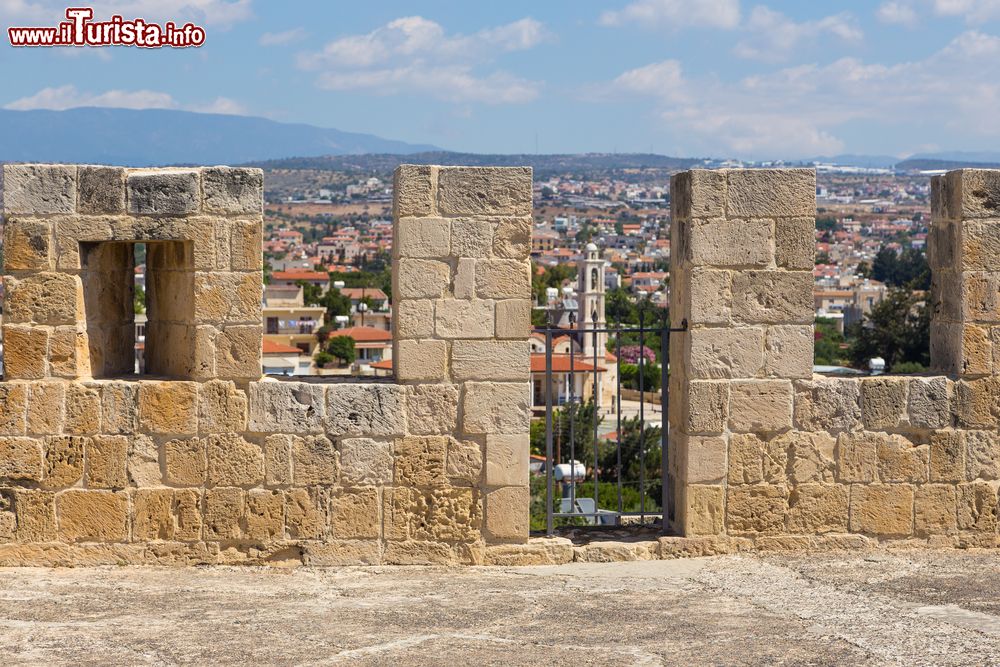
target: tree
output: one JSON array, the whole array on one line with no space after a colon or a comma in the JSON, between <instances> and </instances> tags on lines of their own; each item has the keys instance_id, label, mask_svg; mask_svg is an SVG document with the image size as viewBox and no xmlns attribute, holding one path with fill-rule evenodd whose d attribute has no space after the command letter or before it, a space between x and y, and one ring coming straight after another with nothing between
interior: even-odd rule
<instances>
[{"instance_id":1,"label":"tree","mask_svg":"<svg viewBox=\"0 0 1000 667\"><path fill-rule=\"evenodd\" d=\"M302 288L303 292L303 301L306 306L313 306L320 305L323 295L322 288L309 282L302 280L296 281L296 285Z\"/></svg>"},{"instance_id":2,"label":"tree","mask_svg":"<svg viewBox=\"0 0 1000 667\"><path fill-rule=\"evenodd\" d=\"M355 359L355 342L350 336L334 336L329 341L327 345L326 352L339 360L343 364L351 364Z\"/></svg>"},{"instance_id":3,"label":"tree","mask_svg":"<svg viewBox=\"0 0 1000 667\"><path fill-rule=\"evenodd\" d=\"M923 251L912 247L905 248L899 253L884 245L879 251L873 261L871 271L871 277L893 287L905 288L911 290L926 290L930 288L930 269Z\"/></svg>"},{"instance_id":4,"label":"tree","mask_svg":"<svg viewBox=\"0 0 1000 667\"><path fill-rule=\"evenodd\" d=\"M818 365L840 365L846 353L840 348L844 341L844 337L837 329L833 320L825 318L817 318L815 325L814 341L814 363Z\"/></svg>"},{"instance_id":5,"label":"tree","mask_svg":"<svg viewBox=\"0 0 1000 667\"><path fill-rule=\"evenodd\" d=\"M887 370L892 372L897 364L904 362L915 362L925 367L929 365L929 350L930 310L919 297L904 289L891 289L884 300L875 305L863 321L853 328L853 338L848 353L854 367L864 368L872 357L882 357L885 361Z\"/></svg>"},{"instance_id":6,"label":"tree","mask_svg":"<svg viewBox=\"0 0 1000 667\"><path fill-rule=\"evenodd\" d=\"M141 314L146 312L146 293L142 286L137 285L135 288L134 297L134 314Z\"/></svg>"}]
</instances>

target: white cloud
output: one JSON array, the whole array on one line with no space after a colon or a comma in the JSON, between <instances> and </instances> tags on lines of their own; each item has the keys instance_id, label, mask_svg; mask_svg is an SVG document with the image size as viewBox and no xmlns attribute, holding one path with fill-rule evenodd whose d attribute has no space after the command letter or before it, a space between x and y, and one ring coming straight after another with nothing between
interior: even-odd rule
<instances>
[{"instance_id":1,"label":"white cloud","mask_svg":"<svg viewBox=\"0 0 1000 667\"><path fill-rule=\"evenodd\" d=\"M321 88L333 90L361 90L384 95L416 93L454 102L467 103L511 104L527 102L537 96L541 83L524 79L500 70L479 72L476 67L492 62L498 54L531 49L550 37L543 25L534 19L526 18L505 25L484 29L470 35L448 34L440 24L418 15L394 20L366 34L349 35L330 42L319 52L299 54L298 62L300 68L319 72L317 83Z\"/></svg>"},{"instance_id":2,"label":"white cloud","mask_svg":"<svg viewBox=\"0 0 1000 667\"><path fill-rule=\"evenodd\" d=\"M643 96L654 100L654 115L662 124L663 129L689 142L685 149L700 154L734 154L753 157L802 157L839 152L845 148L844 127L860 122L871 128L897 129L902 125L913 138L932 137L944 131L967 140L998 140L1000 128L995 122L995 110L1000 102L1000 37L973 30L960 34L944 48L924 59L890 65L864 62L856 58L842 58L826 65L806 64L726 82L710 76L688 78L676 61L666 61L623 72L608 86L619 101L624 95Z\"/></svg>"},{"instance_id":3,"label":"white cloud","mask_svg":"<svg viewBox=\"0 0 1000 667\"><path fill-rule=\"evenodd\" d=\"M882 4L878 9L876 15L879 20L888 24L895 24L907 26L914 26L917 22L917 14L914 8L908 3L893 0Z\"/></svg>"},{"instance_id":4,"label":"white cloud","mask_svg":"<svg viewBox=\"0 0 1000 667\"><path fill-rule=\"evenodd\" d=\"M859 42L863 37L863 33L852 16L847 13L827 16L814 21L796 22L779 12L772 10L765 6L756 6L752 11L744 27L750 35L735 46L734 52L741 57L771 62L777 62L785 59L804 43L813 42L825 36L831 36L846 42Z\"/></svg>"},{"instance_id":5,"label":"white cloud","mask_svg":"<svg viewBox=\"0 0 1000 667\"><path fill-rule=\"evenodd\" d=\"M687 27L701 27L733 29L740 24L740 0L636 0L619 11L605 11L598 20L604 26L616 26L633 23L648 27L676 30Z\"/></svg>"},{"instance_id":6,"label":"white cloud","mask_svg":"<svg viewBox=\"0 0 1000 667\"><path fill-rule=\"evenodd\" d=\"M920 14L927 13L940 17L950 17L963 19L970 27L1000 19L1000 0L888 0L879 7L876 16L883 22L911 26L917 23Z\"/></svg>"},{"instance_id":7,"label":"white cloud","mask_svg":"<svg viewBox=\"0 0 1000 667\"><path fill-rule=\"evenodd\" d=\"M267 47L272 46L280 46L292 44L306 37L307 33L303 28L295 28L290 30L274 33L269 32L262 34L258 41L259 45Z\"/></svg>"},{"instance_id":8,"label":"white cloud","mask_svg":"<svg viewBox=\"0 0 1000 667\"><path fill-rule=\"evenodd\" d=\"M182 105L168 93L150 90L111 90L100 93L81 91L73 85L64 86L43 88L33 95L21 98L4 105L3 109L14 110L32 110L37 109L60 110L82 107L97 107L135 109L178 109L211 113L242 115L247 113L246 109L236 101L221 96L206 104Z\"/></svg>"},{"instance_id":9,"label":"white cloud","mask_svg":"<svg viewBox=\"0 0 1000 667\"><path fill-rule=\"evenodd\" d=\"M122 15L125 19L138 18L159 22L172 21L178 23L191 22L209 26L226 27L253 17L252 0L98 0L78 5L92 7L96 18L107 18L114 14ZM32 21L36 25L54 25L65 18L66 7L74 5L63 0L0 0L0 21L8 25Z\"/></svg>"}]
</instances>

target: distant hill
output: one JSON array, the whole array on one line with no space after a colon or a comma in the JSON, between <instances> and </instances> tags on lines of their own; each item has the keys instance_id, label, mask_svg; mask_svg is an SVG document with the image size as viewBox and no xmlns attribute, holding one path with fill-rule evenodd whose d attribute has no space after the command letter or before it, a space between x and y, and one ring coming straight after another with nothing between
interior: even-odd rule
<instances>
[{"instance_id":1,"label":"distant hill","mask_svg":"<svg viewBox=\"0 0 1000 667\"><path fill-rule=\"evenodd\" d=\"M436 146L410 144L369 135L299 124L281 123L262 118L168 110L137 110L98 108L79 108L62 111L37 110L25 111L0 110L0 162L55 162L111 164L133 166L188 164L236 164L295 155L310 156L367 153L402 154L439 150Z\"/></svg>"},{"instance_id":2,"label":"distant hill","mask_svg":"<svg viewBox=\"0 0 1000 667\"><path fill-rule=\"evenodd\" d=\"M803 161L806 162L812 162L869 168L891 168L901 160L895 156L883 155L842 154L831 156L819 156Z\"/></svg>"},{"instance_id":3,"label":"distant hill","mask_svg":"<svg viewBox=\"0 0 1000 667\"><path fill-rule=\"evenodd\" d=\"M994 162L979 162L964 160L949 160L925 158L909 158L896 164L896 169L900 171L916 171L949 170L965 168L989 168L991 169L1000 168L1000 161Z\"/></svg>"}]
</instances>

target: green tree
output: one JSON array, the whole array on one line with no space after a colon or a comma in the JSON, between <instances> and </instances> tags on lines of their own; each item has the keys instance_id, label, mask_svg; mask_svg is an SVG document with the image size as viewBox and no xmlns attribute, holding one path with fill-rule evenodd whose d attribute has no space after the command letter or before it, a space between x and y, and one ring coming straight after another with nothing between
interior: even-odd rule
<instances>
[{"instance_id":1,"label":"green tree","mask_svg":"<svg viewBox=\"0 0 1000 667\"><path fill-rule=\"evenodd\" d=\"M930 269L924 252L917 248L909 247L898 253L887 246L883 246L876 255L873 261L871 269L871 277L893 287L905 288L911 290L926 290L930 288Z\"/></svg>"},{"instance_id":2,"label":"green tree","mask_svg":"<svg viewBox=\"0 0 1000 667\"><path fill-rule=\"evenodd\" d=\"M875 305L863 321L853 327L849 356L855 367L866 368L869 358L880 357L885 360L887 370L891 372L901 362L915 362L925 367L929 365L929 347L930 311L920 297L905 289L890 289L885 299Z\"/></svg>"},{"instance_id":3,"label":"green tree","mask_svg":"<svg viewBox=\"0 0 1000 667\"><path fill-rule=\"evenodd\" d=\"M136 285L134 293L134 314L141 314L146 312L146 293L142 286Z\"/></svg>"},{"instance_id":4,"label":"green tree","mask_svg":"<svg viewBox=\"0 0 1000 667\"><path fill-rule=\"evenodd\" d=\"M295 284L303 289L303 301L306 306L314 306L321 305L322 295L323 297L322 288L309 282L302 280L298 280Z\"/></svg>"},{"instance_id":5,"label":"green tree","mask_svg":"<svg viewBox=\"0 0 1000 667\"><path fill-rule=\"evenodd\" d=\"M818 365L840 365L843 361L845 354L841 347L845 340L843 335L838 331L834 321L826 318L817 318L815 324L814 363Z\"/></svg>"},{"instance_id":6,"label":"green tree","mask_svg":"<svg viewBox=\"0 0 1000 667\"><path fill-rule=\"evenodd\" d=\"M329 341L327 345L326 352L339 360L343 364L351 364L355 359L355 342L350 336L333 336Z\"/></svg>"}]
</instances>

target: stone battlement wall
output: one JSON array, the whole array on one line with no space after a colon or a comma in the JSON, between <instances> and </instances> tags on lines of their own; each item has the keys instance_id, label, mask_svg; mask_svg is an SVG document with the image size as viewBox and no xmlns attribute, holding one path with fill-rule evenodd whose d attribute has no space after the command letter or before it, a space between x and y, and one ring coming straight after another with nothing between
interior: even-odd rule
<instances>
[{"instance_id":1,"label":"stone battlement wall","mask_svg":"<svg viewBox=\"0 0 1000 667\"><path fill-rule=\"evenodd\" d=\"M530 170L402 167L396 173L394 265L395 382L287 382L261 378L262 175L259 170L224 168L145 170L79 166L6 165L5 169L5 381L0 384L0 564L275 562L337 564L485 562L493 551L526 541L528 529L528 334L530 323ZM146 356L150 377L132 374L132 243L146 243L149 314Z\"/></svg>"},{"instance_id":2,"label":"stone battlement wall","mask_svg":"<svg viewBox=\"0 0 1000 667\"><path fill-rule=\"evenodd\" d=\"M998 488L1000 484L1000 367L994 363L993 343L1000 312L995 285L1000 259L995 250L1000 226L991 202L1000 201L1000 171L963 170L933 180L933 229L929 249L934 274L931 357L940 377L883 377L838 379L812 376L813 338L812 268L814 261L815 176L811 170L691 171L672 178L672 320L688 320L689 331L671 337L671 474L674 524L680 535L748 538L765 547L855 546L873 540L911 540L940 545L998 545Z\"/></svg>"}]
</instances>

